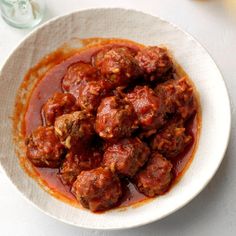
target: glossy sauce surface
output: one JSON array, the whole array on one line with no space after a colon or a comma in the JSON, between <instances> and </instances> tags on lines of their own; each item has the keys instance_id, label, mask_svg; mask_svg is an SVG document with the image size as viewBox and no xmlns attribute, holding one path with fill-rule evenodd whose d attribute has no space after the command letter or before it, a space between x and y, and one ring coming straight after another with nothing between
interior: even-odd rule
<instances>
[{"instance_id":1,"label":"glossy sauce surface","mask_svg":"<svg viewBox=\"0 0 236 236\"><path fill-rule=\"evenodd\" d=\"M42 106L47 100L50 97L56 92L62 91L61 86L61 81L65 74L69 66L76 62L83 62L87 63L91 62L92 55L102 48L98 45L97 47L91 47L91 48L74 55L55 66L49 71L46 74L35 86L30 98L25 116L23 127L25 127L23 131L25 136L32 132L36 127L42 124L41 111ZM36 173L43 183L52 190L54 196L63 199L67 199L72 205L79 205L70 191L69 187L63 185L58 176L57 177L58 169L44 168L35 168ZM187 126L188 132L192 133L194 138L192 144L187 147L184 153L175 158L175 162L173 163L176 180L180 178L185 169L192 160L197 141L197 137L199 129L200 123L199 115L197 115L189 121ZM135 203L142 202L149 198L138 192L132 183L124 180L123 184L126 190L124 196L122 197L120 206L123 207L129 206ZM140 45L124 44L134 50L138 49Z\"/></svg>"}]
</instances>

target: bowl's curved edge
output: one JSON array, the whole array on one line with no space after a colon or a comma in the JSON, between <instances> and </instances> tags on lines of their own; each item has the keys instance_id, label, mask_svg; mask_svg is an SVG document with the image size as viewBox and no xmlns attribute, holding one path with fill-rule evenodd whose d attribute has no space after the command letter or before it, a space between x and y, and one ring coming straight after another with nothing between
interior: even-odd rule
<instances>
[{"instance_id":1,"label":"bowl's curved edge","mask_svg":"<svg viewBox=\"0 0 236 236\"><path fill-rule=\"evenodd\" d=\"M222 149L221 159L216 167L212 173L206 181L203 187L194 193L191 198L181 204L176 208L166 214L162 215L161 217L157 217L152 219L144 219L142 223L137 224L137 223L130 224L127 226L121 228L119 227L106 227L108 228L100 227L88 227L89 229L106 230L114 230L127 229L142 226L156 221L162 219L171 214L177 211L182 208L190 202L204 189L214 176L220 165L221 164L227 149L230 137L231 125L232 120L231 119L231 111L230 100L226 84L220 71L218 67L206 49L191 35L174 24L165 20L158 16L151 14L138 10L127 8L121 8L86 8L71 12L67 13L67 14L55 17L44 23L36 28L23 38L9 54L4 62L2 67L0 70L0 77L1 75L1 71L11 58L13 55L15 50L23 44L25 40L31 37L35 34L42 28L60 19L68 16L72 14L79 14L80 12L98 10L120 10L133 11L142 14L151 16L157 18L164 23L169 24L177 30L182 32L184 34L191 40L198 45L199 48L206 52L211 60L212 64L214 64L216 69L221 76L222 81L224 84L225 93L227 96L228 109L229 115L228 117L229 119L227 123L228 125L225 129L227 132L227 139L225 143L224 149ZM13 183L7 171L4 167L0 162L1 169L12 185L20 192L24 199L25 199L34 206L47 215L62 222L70 225L88 229L86 226L82 225L78 225L47 212L26 196L26 194L21 191L17 185Z\"/></svg>"}]
</instances>

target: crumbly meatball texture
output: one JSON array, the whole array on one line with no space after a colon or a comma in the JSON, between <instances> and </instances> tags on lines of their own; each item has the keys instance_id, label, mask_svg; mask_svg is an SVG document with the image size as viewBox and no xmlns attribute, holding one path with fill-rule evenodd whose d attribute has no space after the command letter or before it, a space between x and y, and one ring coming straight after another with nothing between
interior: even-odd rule
<instances>
[{"instance_id":1,"label":"crumbly meatball texture","mask_svg":"<svg viewBox=\"0 0 236 236\"><path fill-rule=\"evenodd\" d=\"M109 146L105 151L103 160L103 164L111 169L111 171L118 174L123 176L132 177L145 163L148 159L150 152L148 146L139 139L137 138L130 138L128 139L123 139Z\"/></svg>"},{"instance_id":2,"label":"crumbly meatball texture","mask_svg":"<svg viewBox=\"0 0 236 236\"><path fill-rule=\"evenodd\" d=\"M149 197L153 197L155 196L164 194L169 188L170 185L173 177L172 172L172 166L171 162L164 158L161 154L157 153L153 153L147 164L145 168L138 172L134 180L139 191Z\"/></svg>"},{"instance_id":3,"label":"crumbly meatball texture","mask_svg":"<svg viewBox=\"0 0 236 236\"><path fill-rule=\"evenodd\" d=\"M133 105L135 112L137 115L139 121L139 125L144 129L148 130L153 129L157 129L161 127L165 122L165 111L162 105L162 101L160 97L157 97L153 90L147 86L136 86L132 92L128 93L125 99L125 100L129 102Z\"/></svg>"},{"instance_id":4,"label":"crumbly meatball texture","mask_svg":"<svg viewBox=\"0 0 236 236\"><path fill-rule=\"evenodd\" d=\"M78 111L70 114L65 114L57 118L55 122L55 129L56 133L64 145L69 149L74 145L79 145L79 143L83 144L89 141L95 133L93 125L94 121L94 117L91 114L84 111Z\"/></svg>"},{"instance_id":5,"label":"crumbly meatball texture","mask_svg":"<svg viewBox=\"0 0 236 236\"><path fill-rule=\"evenodd\" d=\"M78 103L82 109L86 110L89 112L95 112L97 109L103 97L104 98L109 93L109 89L108 91L105 86L104 81L100 80L95 80L91 81L83 80L78 87L78 95L79 95L77 99L78 101Z\"/></svg>"},{"instance_id":6,"label":"crumbly meatball texture","mask_svg":"<svg viewBox=\"0 0 236 236\"><path fill-rule=\"evenodd\" d=\"M163 104L165 107L167 112L170 113L178 113L182 118L186 120L187 119L191 116L196 113L197 107L196 99L194 95L194 93L193 86L190 85L186 77L182 77L181 79L171 80L168 81L164 83L159 84L155 89L157 96L163 99Z\"/></svg>"},{"instance_id":7,"label":"crumbly meatball texture","mask_svg":"<svg viewBox=\"0 0 236 236\"><path fill-rule=\"evenodd\" d=\"M107 48L103 50L100 51L96 56L94 60L94 62L95 66L99 69L101 74L104 78L110 85L111 88L114 88L118 86L123 86L127 85L141 74L141 71L134 56L134 54L130 49L122 47L117 47L111 49Z\"/></svg>"},{"instance_id":8,"label":"crumbly meatball texture","mask_svg":"<svg viewBox=\"0 0 236 236\"><path fill-rule=\"evenodd\" d=\"M42 116L45 124L49 126L54 124L55 120L58 116L78 110L79 110L79 108L76 104L76 100L74 96L72 94L68 93L56 93L52 96L54 97L49 98L42 108Z\"/></svg>"},{"instance_id":9,"label":"crumbly meatball texture","mask_svg":"<svg viewBox=\"0 0 236 236\"><path fill-rule=\"evenodd\" d=\"M27 137L25 142L27 150L26 153L27 158L36 166L39 167L46 167L55 168L59 167L61 163L65 153L64 146L61 144L59 139L55 134L53 126L48 127L44 127L40 126L35 130Z\"/></svg>"},{"instance_id":10,"label":"crumbly meatball texture","mask_svg":"<svg viewBox=\"0 0 236 236\"><path fill-rule=\"evenodd\" d=\"M137 128L137 118L133 106L129 103L125 101L114 96L104 98L98 108L96 119L96 125L95 123L96 132L104 139L109 140L118 139L123 137L127 137L131 136L132 132Z\"/></svg>"},{"instance_id":11,"label":"crumbly meatball texture","mask_svg":"<svg viewBox=\"0 0 236 236\"><path fill-rule=\"evenodd\" d=\"M98 74L97 69L89 64L78 62L79 63L72 64L72 65L68 67L67 71L62 81L62 89L67 92L69 92L75 96L76 98L79 96L78 89L79 85L82 80L86 80L90 81L91 80L95 80L98 78Z\"/></svg>"},{"instance_id":12,"label":"crumbly meatball texture","mask_svg":"<svg viewBox=\"0 0 236 236\"><path fill-rule=\"evenodd\" d=\"M63 184L71 186L74 182L79 174L84 170L90 170L99 167L101 163L102 159L102 153L96 150L92 150L88 149L78 152L74 153L73 151L68 152L65 158L59 172L59 176Z\"/></svg>"},{"instance_id":13,"label":"crumbly meatball texture","mask_svg":"<svg viewBox=\"0 0 236 236\"><path fill-rule=\"evenodd\" d=\"M146 76L147 79L151 81L155 81L159 80L161 76L162 76L169 70L173 67L173 63L172 60L168 54L168 52L166 48L156 47L158 46L152 46L154 47L149 47L145 48L139 52L138 53L135 57L137 61L139 66L142 70Z\"/></svg>"},{"instance_id":14,"label":"crumbly meatball texture","mask_svg":"<svg viewBox=\"0 0 236 236\"><path fill-rule=\"evenodd\" d=\"M103 211L111 208L115 206L118 202L122 194L121 184L119 178L115 175L107 168L100 167L89 171L82 171L78 176L72 187L72 192L78 200L84 207L89 209L94 212L99 211Z\"/></svg>"},{"instance_id":15,"label":"crumbly meatball texture","mask_svg":"<svg viewBox=\"0 0 236 236\"><path fill-rule=\"evenodd\" d=\"M187 134L186 132L186 128L184 126L183 120L181 119L177 120L175 119L171 121L168 124L154 136L151 142L152 151L153 150L155 150L162 154L167 158L171 158L175 157L179 154L184 151L185 147L192 142L192 136Z\"/></svg>"}]
</instances>

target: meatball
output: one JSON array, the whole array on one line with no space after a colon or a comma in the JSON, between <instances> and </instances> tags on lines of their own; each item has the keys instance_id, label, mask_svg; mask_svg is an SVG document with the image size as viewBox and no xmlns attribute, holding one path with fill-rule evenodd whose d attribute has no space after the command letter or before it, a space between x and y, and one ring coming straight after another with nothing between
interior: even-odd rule
<instances>
[{"instance_id":1,"label":"meatball","mask_svg":"<svg viewBox=\"0 0 236 236\"><path fill-rule=\"evenodd\" d=\"M115 175L107 168L100 167L89 171L82 171L78 176L72 187L72 192L78 200L85 208L89 208L93 212L106 210L111 208L115 206L118 202L122 194L121 184L119 178Z\"/></svg>"},{"instance_id":2,"label":"meatball","mask_svg":"<svg viewBox=\"0 0 236 236\"><path fill-rule=\"evenodd\" d=\"M137 86L132 92L128 93L125 99L126 100L130 102L133 106L139 120L140 125L143 129L147 130L152 129L157 129L162 126L165 122L165 113L163 108L162 103L160 98L156 96L153 90L146 86Z\"/></svg>"},{"instance_id":3,"label":"meatball","mask_svg":"<svg viewBox=\"0 0 236 236\"><path fill-rule=\"evenodd\" d=\"M152 140L151 145L152 149L157 151L162 154L167 158L172 158L176 156L184 150L187 145L191 143L192 139L192 136L188 135L186 132L186 130L183 125L183 120L177 120L177 121L174 119L160 131L156 134Z\"/></svg>"},{"instance_id":4,"label":"meatball","mask_svg":"<svg viewBox=\"0 0 236 236\"><path fill-rule=\"evenodd\" d=\"M183 78L175 80L170 80L164 83L158 85L155 89L155 91L158 97L163 99L163 103L166 108L167 113L175 113L177 112L183 119L187 119L196 112L197 107L196 100L194 96L194 93L193 88L188 82L186 77L183 77Z\"/></svg>"},{"instance_id":5,"label":"meatball","mask_svg":"<svg viewBox=\"0 0 236 236\"><path fill-rule=\"evenodd\" d=\"M61 115L75 111L79 109L77 105L76 106L76 101L75 97L71 94L67 93L55 93L53 97L48 99L48 100L44 105L42 108L42 113L43 119L45 124L49 126L54 124L56 118Z\"/></svg>"},{"instance_id":6,"label":"meatball","mask_svg":"<svg viewBox=\"0 0 236 236\"><path fill-rule=\"evenodd\" d=\"M164 194L169 188L173 177L172 170L172 164L160 154L158 153L153 153L147 164L145 168L136 174L135 178L135 182L138 189L138 190L144 194L149 197L153 197L155 196Z\"/></svg>"},{"instance_id":7,"label":"meatball","mask_svg":"<svg viewBox=\"0 0 236 236\"><path fill-rule=\"evenodd\" d=\"M150 81L159 80L161 76L162 76L169 70L173 67L173 64L171 59L168 53L166 48L156 47L158 46L154 46L152 47L148 47L138 52L138 53L135 57L138 63L138 64L144 73Z\"/></svg>"},{"instance_id":8,"label":"meatball","mask_svg":"<svg viewBox=\"0 0 236 236\"><path fill-rule=\"evenodd\" d=\"M134 112L133 106L130 104L114 96L110 97L105 97L98 108L96 119L95 127L96 131L99 135L101 137L107 140L112 140L130 136L134 129L137 128L137 118Z\"/></svg>"},{"instance_id":9,"label":"meatball","mask_svg":"<svg viewBox=\"0 0 236 236\"><path fill-rule=\"evenodd\" d=\"M96 150L88 150L86 151L80 151L79 153L75 153L71 151L67 154L65 159L60 169L59 175L61 180L64 185L68 185L71 186L76 179L79 174L84 170L88 170L96 168L99 166L102 160L102 153Z\"/></svg>"},{"instance_id":10,"label":"meatball","mask_svg":"<svg viewBox=\"0 0 236 236\"><path fill-rule=\"evenodd\" d=\"M148 158L150 153L149 147L137 138L131 138L129 139L123 139L113 144L106 149L104 155L103 162L104 166L106 166L110 168L112 172L119 174L124 176L131 177L144 165Z\"/></svg>"},{"instance_id":11,"label":"meatball","mask_svg":"<svg viewBox=\"0 0 236 236\"><path fill-rule=\"evenodd\" d=\"M108 89L107 91L102 80L93 81L89 81L83 80L80 84L78 88L78 103L82 109L84 109L88 111L96 111L103 97L108 94Z\"/></svg>"},{"instance_id":12,"label":"meatball","mask_svg":"<svg viewBox=\"0 0 236 236\"><path fill-rule=\"evenodd\" d=\"M62 81L62 86L63 90L69 92L75 96L77 99L78 95L78 87L79 85L82 80L96 80L98 76L96 68L95 68L89 64L79 62L69 66L69 67Z\"/></svg>"},{"instance_id":13,"label":"meatball","mask_svg":"<svg viewBox=\"0 0 236 236\"><path fill-rule=\"evenodd\" d=\"M99 69L101 74L106 80L109 83L112 88L114 88L118 86L124 86L126 85L135 78L139 76L141 72L133 53L129 48L122 47L119 47L115 48L102 50L97 54L94 60L94 62L95 66Z\"/></svg>"},{"instance_id":14,"label":"meatball","mask_svg":"<svg viewBox=\"0 0 236 236\"><path fill-rule=\"evenodd\" d=\"M27 150L26 153L27 158L36 166L39 167L46 167L55 168L59 167L62 161L65 152L64 147L60 142L60 141L54 132L54 128L52 126L48 127L44 127L40 126L35 130L27 137L25 142Z\"/></svg>"},{"instance_id":15,"label":"meatball","mask_svg":"<svg viewBox=\"0 0 236 236\"><path fill-rule=\"evenodd\" d=\"M65 114L57 118L55 122L55 130L61 141L69 150L72 146L82 144L82 145L90 140L94 134L94 126L93 128L94 119L92 115L83 111L77 111L70 114Z\"/></svg>"}]
</instances>

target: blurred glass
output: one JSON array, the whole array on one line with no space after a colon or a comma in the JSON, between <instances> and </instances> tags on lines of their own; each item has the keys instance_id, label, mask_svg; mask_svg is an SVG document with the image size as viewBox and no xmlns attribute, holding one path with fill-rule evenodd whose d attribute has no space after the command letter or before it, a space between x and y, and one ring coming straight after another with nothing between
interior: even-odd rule
<instances>
[{"instance_id":1,"label":"blurred glass","mask_svg":"<svg viewBox=\"0 0 236 236\"><path fill-rule=\"evenodd\" d=\"M224 0L223 3L228 11L230 13L235 15L236 13L236 0Z\"/></svg>"},{"instance_id":2,"label":"blurred glass","mask_svg":"<svg viewBox=\"0 0 236 236\"><path fill-rule=\"evenodd\" d=\"M45 8L45 0L0 0L0 4L1 14L4 20L9 24L15 27L20 28L30 28L35 26L40 23L43 17Z\"/></svg>"}]
</instances>

